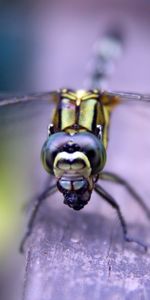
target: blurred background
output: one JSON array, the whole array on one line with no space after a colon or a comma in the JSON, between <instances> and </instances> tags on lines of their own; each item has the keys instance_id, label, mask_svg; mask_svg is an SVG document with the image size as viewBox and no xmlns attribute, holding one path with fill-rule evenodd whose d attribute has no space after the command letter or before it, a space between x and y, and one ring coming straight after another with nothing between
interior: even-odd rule
<instances>
[{"instance_id":1,"label":"blurred background","mask_svg":"<svg viewBox=\"0 0 150 300\"><path fill-rule=\"evenodd\" d=\"M53 90L63 87L82 88L87 71L87 66L92 54L92 48L97 38L103 36L106 31L115 28L119 29L124 37L124 51L118 63L115 74L109 80L109 89L144 92L150 92L150 0L134 0L130 1L124 0L84 0L40 1L9 1L0 1L0 93L27 93L35 91L44 91ZM6 252L10 253L18 242L21 230L20 226L22 217L21 209L26 201L42 188L45 175L40 162L40 149L46 135L46 130L50 115L45 108L45 115L41 116L40 103L37 107L21 106L0 109L0 254L2 258L6 257ZM129 168L129 178L139 172L129 165L136 164L139 160L132 149L129 149L128 162L120 157L121 164L117 163L119 160L118 155L112 159L112 153L108 161L109 166L124 173L125 168ZM118 141L117 135L122 135L114 121L114 129L116 129L116 136L109 148L110 154L115 145L117 140L121 155L127 152L121 142ZM148 171L147 159L150 149L148 145L145 157L144 172ZM135 131L143 122L141 116L136 125ZM120 117L120 121L125 131L126 125ZM140 184L146 180L141 175ZM148 185L144 191L148 194ZM139 147L139 152L143 149ZM146 114L144 110L143 117Z\"/></svg>"},{"instance_id":2,"label":"blurred background","mask_svg":"<svg viewBox=\"0 0 150 300\"><path fill-rule=\"evenodd\" d=\"M150 4L148 0L143 1L139 0L127 1L112 0L100 1L75 1L71 0L53 1L10 1L6 0L0 2L0 91L12 91L51 90L65 86L82 87L83 78L85 77L86 65L91 54L91 49L97 37L102 35L107 30L113 27L116 27L123 32L125 39L125 54L121 62L119 63L116 75L110 82L110 87L118 88L118 78L120 89L129 89L133 90L137 89L145 91L149 86L149 78L150 72L149 67L145 68L144 60L149 62L149 48ZM138 74L138 79L131 81L129 74L135 76L134 71L136 67ZM128 72L124 71L128 64Z\"/></svg>"}]
</instances>

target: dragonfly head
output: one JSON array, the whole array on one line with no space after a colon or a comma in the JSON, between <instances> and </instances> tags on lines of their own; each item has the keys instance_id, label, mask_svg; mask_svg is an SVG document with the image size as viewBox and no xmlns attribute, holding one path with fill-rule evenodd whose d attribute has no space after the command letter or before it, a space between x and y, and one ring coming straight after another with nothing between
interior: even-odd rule
<instances>
[{"instance_id":1,"label":"dragonfly head","mask_svg":"<svg viewBox=\"0 0 150 300\"><path fill-rule=\"evenodd\" d=\"M63 193L64 199L64 203L77 210L81 209L87 204L90 199L92 191L94 187L94 183L99 173L104 167L106 160L106 151L100 138L89 132L79 132L71 134L64 132L58 132L49 136L47 140L44 144L41 153L42 160L44 167L46 171L55 176L57 180L57 186L60 192Z\"/></svg>"}]
</instances>

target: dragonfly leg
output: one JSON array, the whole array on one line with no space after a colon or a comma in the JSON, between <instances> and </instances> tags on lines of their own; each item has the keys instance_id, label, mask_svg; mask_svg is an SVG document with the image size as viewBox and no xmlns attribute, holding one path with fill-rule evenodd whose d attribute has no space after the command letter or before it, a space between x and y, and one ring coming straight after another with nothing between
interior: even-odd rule
<instances>
[{"instance_id":1,"label":"dragonfly leg","mask_svg":"<svg viewBox=\"0 0 150 300\"><path fill-rule=\"evenodd\" d=\"M122 227L123 234L124 240L128 242L132 242L137 244L142 247L145 251L146 252L148 247L145 244L138 240L128 236L128 234L127 225L125 220L122 214L119 206L113 197L107 192L98 184L96 184L94 189L100 196L112 206L116 211Z\"/></svg>"},{"instance_id":2,"label":"dragonfly leg","mask_svg":"<svg viewBox=\"0 0 150 300\"><path fill-rule=\"evenodd\" d=\"M102 172L101 174L100 172L99 179L100 179L104 180L109 181L120 184L126 188L129 193L134 199L142 208L149 220L150 218L150 210L142 198L134 189L128 182L121 177L111 172Z\"/></svg>"},{"instance_id":3,"label":"dragonfly leg","mask_svg":"<svg viewBox=\"0 0 150 300\"><path fill-rule=\"evenodd\" d=\"M20 247L20 253L23 253L24 251L24 246L28 238L31 234L34 226L35 219L40 208L42 204L45 199L56 191L56 184L49 186L38 196L37 197L33 207L31 215L28 223L26 232L21 242Z\"/></svg>"}]
</instances>

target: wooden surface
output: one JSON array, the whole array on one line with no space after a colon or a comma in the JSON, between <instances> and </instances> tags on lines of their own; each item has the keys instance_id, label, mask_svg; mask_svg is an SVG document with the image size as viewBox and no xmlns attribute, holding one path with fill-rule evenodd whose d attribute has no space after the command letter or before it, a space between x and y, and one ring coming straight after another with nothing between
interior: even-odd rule
<instances>
[{"instance_id":1,"label":"wooden surface","mask_svg":"<svg viewBox=\"0 0 150 300\"><path fill-rule=\"evenodd\" d=\"M149 275L150 265L150 257L141 250L133 245L128 245L123 241L120 226L116 225L111 219L103 216L98 213L93 213L89 212L82 214L70 211L66 213L63 209L56 210L50 209L46 203L41 211L40 215L34 230L34 233L27 249L24 292L24 300L47 300L52 299L59 300L82 299L93 300L104 299L150 299L150 279ZM142 236L142 240L149 235L149 227L139 226L139 223L134 223L133 230L135 236Z\"/></svg>"}]
</instances>

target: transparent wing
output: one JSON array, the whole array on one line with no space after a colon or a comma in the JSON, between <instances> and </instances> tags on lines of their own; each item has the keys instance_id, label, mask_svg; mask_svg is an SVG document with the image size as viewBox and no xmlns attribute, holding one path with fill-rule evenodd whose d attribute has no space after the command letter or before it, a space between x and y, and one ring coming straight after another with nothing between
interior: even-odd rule
<instances>
[{"instance_id":1,"label":"transparent wing","mask_svg":"<svg viewBox=\"0 0 150 300\"><path fill-rule=\"evenodd\" d=\"M18 218L23 216L20 212L23 203L31 198L41 190L45 184L45 182L47 175L43 168L40 158L41 148L47 137L47 127L51 119L53 111L55 108L55 97L58 93L46 93L44 94L37 94L28 96L6 97L3 95L0 96L0 227L3 228L3 234L6 235L6 231L15 227L14 223L17 222Z\"/></svg>"},{"instance_id":2,"label":"transparent wing","mask_svg":"<svg viewBox=\"0 0 150 300\"><path fill-rule=\"evenodd\" d=\"M105 94L111 97L112 96L117 96L123 101L128 102L129 100L129 102L133 101L146 102L150 102L150 94L145 94L133 92L113 91L106 91Z\"/></svg>"},{"instance_id":3,"label":"transparent wing","mask_svg":"<svg viewBox=\"0 0 150 300\"><path fill-rule=\"evenodd\" d=\"M55 91L52 92L38 93L28 95L20 96L16 96L0 95L0 107L3 106L15 104L41 100L42 102L47 101L54 101L55 103L55 100L58 96L59 92ZM111 97L118 96L121 100L126 102L131 101L150 102L150 94L145 94L133 92L115 91L107 91L103 92L108 96Z\"/></svg>"},{"instance_id":4,"label":"transparent wing","mask_svg":"<svg viewBox=\"0 0 150 300\"><path fill-rule=\"evenodd\" d=\"M58 97L58 92L56 91L51 91L53 92L37 93L36 93L28 95L16 95L18 96L6 95L4 94L0 95L0 107L19 103L26 103L28 102L41 100L42 102L47 101L55 101L56 97Z\"/></svg>"},{"instance_id":5,"label":"transparent wing","mask_svg":"<svg viewBox=\"0 0 150 300\"><path fill-rule=\"evenodd\" d=\"M150 127L150 109L147 108L149 104L145 105L145 103L137 102L136 104L134 101L133 106L128 104L122 105L118 105L114 110L111 117L109 135L109 140L107 152L107 162L105 170L114 171L115 173L120 175L128 181L141 196L150 208L149 198L150 200L150 188L149 184L150 172L150 141L149 137ZM114 186L108 186L109 190L113 192L120 206L126 209L123 211L128 215L129 209L134 212L131 221L132 223L134 218L139 221L145 218L139 207L136 214L136 210L134 201L132 201L132 197L128 198L128 196L124 189L121 188L121 194L118 186L112 185ZM129 108L132 106L132 109Z\"/></svg>"},{"instance_id":6,"label":"transparent wing","mask_svg":"<svg viewBox=\"0 0 150 300\"><path fill-rule=\"evenodd\" d=\"M0 163L1 171L3 165L3 172L0 172L0 191L2 179L6 173L10 179L12 175L11 183L16 175L18 186L21 185L20 179L25 175L26 177L26 181L30 181L29 176L26 174L32 174L32 180L34 177L32 173L38 168L39 167L41 171L40 154L42 145L47 135L47 127L51 119L53 111L56 105L56 101L59 94L56 92L48 92L44 93L40 93L32 94L25 96L14 96L1 94L0 97ZM37 175L36 170L35 172L35 176Z\"/></svg>"}]
</instances>

